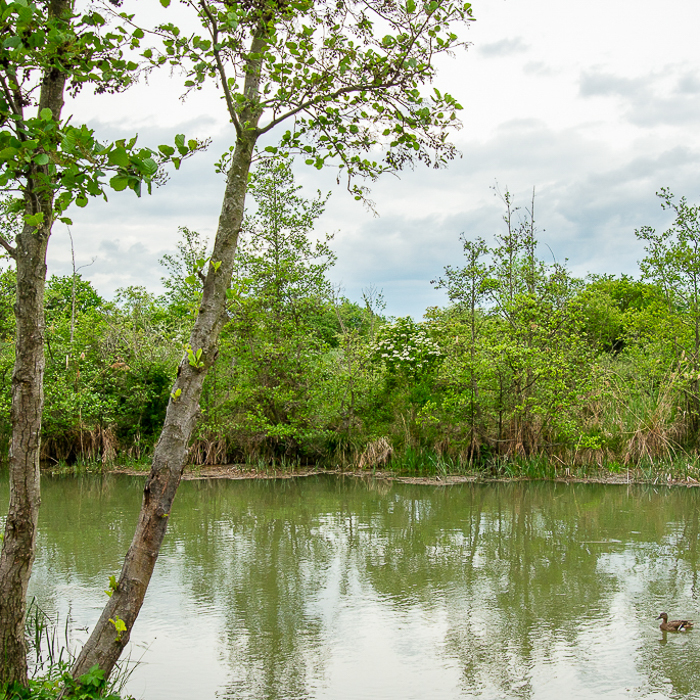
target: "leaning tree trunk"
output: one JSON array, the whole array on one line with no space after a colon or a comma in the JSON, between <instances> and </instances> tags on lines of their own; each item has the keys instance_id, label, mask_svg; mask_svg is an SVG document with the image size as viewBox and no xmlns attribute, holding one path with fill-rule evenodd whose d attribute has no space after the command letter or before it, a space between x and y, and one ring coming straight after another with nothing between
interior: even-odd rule
<instances>
[{"instance_id":1,"label":"leaning tree trunk","mask_svg":"<svg viewBox=\"0 0 700 700\"><path fill-rule=\"evenodd\" d=\"M155 449L151 471L145 487L138 523L116 587L108 601L89 639L83 648L71 672L78 678L96 664L109 676L127 643L144 598L166 530L173 500L181 478L189 440L197 420L202 386L207 372L216 358L219 334L226 320L225 305L232 275L238 237L244 214L244 203L250 166L257 134L256 129L259 114L242 115L241 122L247 124L248 130L239 134L227 180L225 193L210 265L204 283L200 308L191 334L188 352L181 362L168 406L163 429ZM251 98L253 103L257 92L257 73L248 73L248 81L254 82Z\"/></svg>"},{"instance_id":2,"label":"leaning tree trunk","mask_svg":"<svg viewBox=\"0 0 700 700\"><path fill-rule=\"evenodd\" d=\"M39 461L41 421L43 405L44 345L44 293L46 273L46 254L53 218L53 195L49 189L36 187L37 175L45 182L48 175L47 166L33 166L24 190L25 212L29 215L44 214L43 223L36 227L25 224L15 243L14 257L17 271L15 360L12 382L11 417L12 432L9 460L10 486L10 501L0 556L0 687L9 682L28 683L27 652L25 637L26 597L34 556L40 497ZM64 99L66 74L53 69L43 79L38 109L50 108L55 121L59 121ZM60 17L70 9L69 0L52 0L48 14Z\"/></svg>"}]
</instances>

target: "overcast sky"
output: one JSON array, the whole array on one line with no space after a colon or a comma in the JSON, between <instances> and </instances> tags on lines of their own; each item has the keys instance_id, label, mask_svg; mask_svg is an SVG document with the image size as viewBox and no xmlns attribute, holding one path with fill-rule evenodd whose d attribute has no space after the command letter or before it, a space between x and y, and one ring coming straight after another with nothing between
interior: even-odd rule
<instances>
[{"instance_id":1,"label":"overcast sky","mask_svg":"<svg viewBox=\"0 0 700 700\"><path fill-rule=\"evenodd\" d=\"M333 247L339 258L331 276L354 301L371 284L384 290L388 314L421 316L426 306L445 303L444 295L429 284L447 264L459 264L461 257L460 233L489 239L502 228L502 204L491 189L496 182L513 193L517 203L528 207L533 185L537 189L536 216L543 258L567 259L573 273L635 273L643 251L633 231L646 224L662 229L671 223L654 193L664 185L696 202L700 200L700 72L697 28L700 24L700 2L669 0L662 5L650 0L590 0L586 4L549 0L476 0L473 4L475 20L466 34L473 46L442 64L436 86L453 94L463 104L463 128L452 136L463 156L440 172L419 166L399 179L389 176L373 187L377 218L335 183L334 173L298 168L298 177L311 198L317 188L333 192L317 233L336 233ZM108 298L119 286L142 285L154 292L161 292L159 257L174 249L180 225L213 237L225 182L212 165L232 141L233 132L218 101L201 95L179 102L180 78L164 72L122 96L95 98L85 94L68 106L76 123L87 122L105 139L137 133L144 146L172 142L175 133L214 138L209 152L187 161L166 186L139 200L129 193L114 193L107 204L93 201L85 210L71 210L78 266L96 260L81 272ZM56 225L49 249L49 273L70 273L70 247L65 225Z\"/></svg>"}]
</instances>

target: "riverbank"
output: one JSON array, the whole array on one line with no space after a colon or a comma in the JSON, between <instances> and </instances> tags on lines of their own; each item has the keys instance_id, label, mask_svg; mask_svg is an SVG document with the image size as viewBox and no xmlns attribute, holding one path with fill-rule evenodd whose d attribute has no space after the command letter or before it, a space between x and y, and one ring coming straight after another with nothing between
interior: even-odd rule
<instances>
[{"instance_id":1,"label":"riverbank","mask_svg":"<svg viewBox=\"0 0 700 700\"><path fill-rule=\"evenodd\" d=\"M183 474L182 481L217 479L242 480L302 478L317 475L335 475L356 478L371 478L410 484L441 486L465 483L489 483L539 480L561 483L624 484L648 484L694 488L700 486L700 480L688 473L688 466L684 469L675 464L657 465L616 470L573 468L552 469L550 474L524 468L516 463L521 469L512 468L508 474L496 474L485 471L450 473L409 474L389 469L363 469L304 467L278 469L273 467L259 468L238 464L210 465L188 465ZM96 463L85 465L56 465L43 470L53 475L69 475L84 472L97 472L137 476L146 476L150 469L150 464L128 465L106 465Z\"/></svg>"}]
</instances>

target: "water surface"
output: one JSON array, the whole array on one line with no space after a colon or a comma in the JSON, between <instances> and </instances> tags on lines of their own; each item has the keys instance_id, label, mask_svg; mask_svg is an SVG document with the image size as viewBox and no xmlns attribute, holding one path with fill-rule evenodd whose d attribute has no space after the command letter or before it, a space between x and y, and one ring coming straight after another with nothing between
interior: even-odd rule
<instances>
[{"instance_id":1,"label":"water surface","mask_svg":"<svg viewBox=\"0 0 700 700\"><path fill-rule=\"evenodd\" d=\"M141 659L127 687L133 695L150 700L234 698L244 700L424 700L491 699L700 698L700 631L663 636L654 619L661 611L700 619L698 608L698 551L700 492L694 489L528 483L431 487L332 477L313 477L295 480L185 482L181 486L170 521L170 527L145 604L132 635L132 658ZM136 522L143 480L113 476L44 479L38 555L30 591L49 614L68 624L74 645L84 640L104 604L109 575L118 573ZM3 503L7 500L6 478L0 488Z\"/></svg>"}]
</instances>

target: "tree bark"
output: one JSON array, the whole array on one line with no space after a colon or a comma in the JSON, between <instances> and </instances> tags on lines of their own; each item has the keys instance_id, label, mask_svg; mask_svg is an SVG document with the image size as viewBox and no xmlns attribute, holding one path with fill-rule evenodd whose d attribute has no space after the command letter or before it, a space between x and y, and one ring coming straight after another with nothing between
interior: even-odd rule
<instances>
[{"instance_id":1,"label":"tree bark","mask_svg":"<svg viewBox=\"0 0 700 700\"><path fill-rule=\"evenodd\" d=\"M191 357L185 356L181 362L168 406L163 429L155 448L151 471L144 489L142 505L135 533L124 563L117 585L73 668L73 675L77 678L96 664L109 675L127 643L144 598L167 527L173 501L182 476L188 444L199 413L199 402L206 373L215 360L219 335L226 318L225 313L226 291L230 284L238 236L243 217L244 200L255 138L240 138L237 144L228 178L212 259L221 263L216 272L210 264L204 287L201 305L190 338ZM202 366L192 366L191 361L200 348ZM125 624L127 630L119 635L116 629L119 619Z\"/></svg>"},{"instance_id":2,"label":"tree bark","mask_svg":"<svg viewBox=\"0 0 700 700\"><path fill-rule=\"evenodd\" d=\"M12 432L10 459L10 504L6 523L2 553L0 557L0 683L16 681L27 684L27 668L24 626L26 611L26 596L34 555L37 521L40 502L39 463L41 416L43 404L44 340L43 305L46 245L48 237L25 226L17 245L16 354L12 383L12 403L11 410Z\"/></svg>"},{"instance_id":3,"label":"tree bark","mask_svg":"<svg viewBox=\"0 0 700 700\"><path fill-rule=\"evenodd\" d=\"M9 681L28 685L27 652L25 638L26 596L34 557L40 497L40 477L39 466L41 421L43 405L44 345L44 293L46 273L46 252L53 219L53 195L50 189L37 189L35 175L47 175L46 167L33 165L28 175L24 191L25 211L28 215L43 213L45 221L37 227L25 224L17 237L14 256L17 272L15 363L13 372L11 414L12 434L9 459L10 485L10 501L0 559L0 687ZM50 108L55 120L59 120L64 101L66 74L54 69L43 77L38 109ZM49 5L49 16L60 17L70 10L70 1L54 0Z\"/></svg>"},{"instance_id":4,"label":"tree bark","mask_svg":"<svg viewBox=\"0 0 700 700\"><path fill-rule=\"evenodd\" d=\"M128 641L134 624L141 608L166 530L174 498L181 479L189 441L199 413L199 403L205 377L216 358L219 335L226 321L225 306L232 276L239 233L243 220L249 171L258 134L257 126L260 116L257 105L260 77L260 58L250 61L246 77L247 107L242 111L240 121L244 126L239 132L229 171L211 260L204 283L199 311L190 338L189 351L180 364L167 409L164 426L155 448L151 471L145 487L138 523L117 584L90 637L81 651L71 672L77 679L96 664L109 676ZM262 55L264 40L262 26L250 47L252 55ZM122 621L127 630L119 633Z\"/></svg>"}]
</instances>

